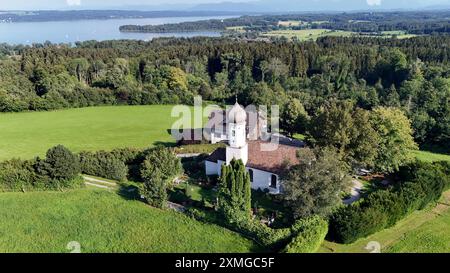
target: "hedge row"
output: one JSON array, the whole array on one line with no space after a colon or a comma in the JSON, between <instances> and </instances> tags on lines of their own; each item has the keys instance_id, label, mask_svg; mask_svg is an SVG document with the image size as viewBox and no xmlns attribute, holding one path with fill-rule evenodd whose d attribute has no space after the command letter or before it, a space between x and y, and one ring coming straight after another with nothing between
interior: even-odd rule
<instances>
[{"instance_id":1,"label":"hedge row","mask_svg":"<svg viewBox=\"0 0 450 273\"><path fill-rule=\"evenodd\" d=\"M216 212L212 211L207 211L194 208L188 208L187 214L197 220L209 223L214 223L235 231L253 240L265 248L276 251L282 250L289 253L311 253L317 251L326 236L328 229L328 223L319 217L313 217L298 221L288 228L278 229L273 229L255 220L251 221L244 220L230 224L220 218Z\"/></svg>"},{"instance_id":2,"label":"hedge row","mask_svg":"<svg viewBox=\"0 0 450 273\"><path fill-rule=\"evenodd\" d=\"M438 201L444 190L450 186L449 175L449 166L448 162L430 163L417 162L402 168L397 174L400 182L388 190L376 191L361 201L348 206L339 208L330 218L330 225L329 238L337 242L348 244L394 225L400 220L414 211L423 209L429 204Z\"/></svg>"},{"instance_id":3,"label":"hedge row","mask_svg":"<svg viewBox=\"0 0 450 273\"><path fill-rule=\"evenodd\" d=\"M124 148L120 148L110 151L82 152L79 154L82 173L114 180L121 181L129 180L136 181L143 181L140 170L142 164L145 160L147 156L151 155L156 148L144 149ZM171 152L178 153L186 152L187 153L192 150L194 145L193 146L182 146L174 148L168 148ZM206 146L198 145L204 147L199 149L201 150L205 149ZM183 151L184 147L189 150L189 151Z\"/></svg>"},{"instance_id":4,"label":"hedge row","mask_svg":"<svg viewBox=\"0 0 450 273\"><path fill-rule=\"evenodd\" d=\"M121 148L110 151L86 152L81 152L79 155L81 169L82 173L119 181L124 181L128 179L136 181L140 181L139 166L144 160L147 150L142 150L130 148Z\"/></svg>"},{"instance_id":5,"label":"hedge row","mask_svg":"<svg viewBox=\"0 0 450 273\"><path fill-rule=\"evenodd\" d=\"M291 229L297 234L286 247L284 250L285 253L315 253L319 249L325 238L328 232L328 222L321 218L316 216L306 219L298 221Z\"/></svg>"},{"instance_id":6,"label":"hedge row","mask_svg":"<svg viewBox=\"0 0 450 273\"><path fill-rule=\"evenodd\" d=\"M119 181L123 181L127 179L128 173L128 168L123 161L122 161L109 152L104 152L103 151L94 153L90 152L83 152L79 154L81 168L83 173L96 176Z\"/></svg>"},{"instance_id":7,"label":"hedge row","mask_svg":"<svg viewBox=\"0 0 450 273\"><path fill-rule=\"evenodd\" d=\"M78 158L63 146L56 146L48 151L45 159L37 158L33 160L22 160L16 159L5 161L0 163L0 191L5 192L29 191L44 190L56 190L81 187L83 182L80 176L80 170Z\"/></svg>"}]
</instances>

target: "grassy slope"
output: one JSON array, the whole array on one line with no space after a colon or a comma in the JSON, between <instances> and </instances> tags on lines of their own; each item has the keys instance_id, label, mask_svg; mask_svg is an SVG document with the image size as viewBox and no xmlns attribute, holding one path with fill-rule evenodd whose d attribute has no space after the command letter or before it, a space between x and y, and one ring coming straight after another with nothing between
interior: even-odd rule
<instances>
[{"instance_id":1,"label":"grassy slope","mask_svg":"<svg viewBox=\"0 0 450 273\"><path fill-rule=\"evenodd\" d=\"M0 194L0 246L0 252L70 252L65 248L70 241L77 241L81 244L82 252L248 252L256 250L252 242L234 233L214 225L203 224L175 212L153 209L140 202L126 200L114 193L101 190L82 189L68 192L28 193L6 193Z\"/></svg>"},{"instance_id":2,"label":"grassy slope","mask_svg":"<svg viewBox=\"0 0 450 273\"><path fill-rule=\"evenodd\" d=\"M412 154L417 158L422 161L428 162L445 161L450 161L450 155L445 154L441 154L425 151L413 151Z\"/></svg>"},{"instance_id":3,"label":"grassy slope","mask_svg":"<svg viewBox=\"0 0 450 273\"><path fill-rule=\"evenodd\" d=\"M43 155L49 147L59 144L63 144L74 151L89 150L112 149L118 147L147 147L160 142L174 142L167 130L177 118L171 118L171 106L124 106L120 107L115 106L111 107L97 107L46 112L35 112L6 114L0 113L0 160L8 159L14 157L19 157L27 159L32 158L37 155Z\"/></svg>"},{"instance_id":4,"label":"grassy slope","mask_svg":"<svg viewBox=\"0 0 450 273\"><path fill-rule=\"evenodd\" d=\"M419 211L414 213L401 221L395 226L372 235L367 238L359 240L353 244L347 245L338 244L326 241L319 252L356 253L365 253L369 252L365 248L369 242L376 241L380 243L382 247L382 252L417 253L443 252L450 253L450 190L443 196L438 206L423 211Z\"/></svg>"},{"instance_id":5,"label":"grassy slope","mask_svg":"<svg viewBox=\"0 0 450 273\"><path fill-rule=\"evenodd\" d=\"M440 216L424 224L418 228L410 231L392 246L387 249L388 252L403 253L419 252L420 253L450 253L450 211L447 211Z\"/></svg>"}]
</instances>

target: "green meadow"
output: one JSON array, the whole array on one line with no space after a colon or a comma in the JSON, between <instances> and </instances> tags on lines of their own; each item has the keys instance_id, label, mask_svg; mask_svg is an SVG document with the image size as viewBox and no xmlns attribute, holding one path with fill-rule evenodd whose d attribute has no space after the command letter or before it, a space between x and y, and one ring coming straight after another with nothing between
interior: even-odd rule
<instances>
[{"instance_id":1,"label":"green meadow","mask_svg":"<svg viewBox=\"0 0 450 273\"><path fill-rule=\"evenodd\" d=\"M171 117L172 106L162 105L153 105L151 106L118 106L96 107L73 109L45 112L5 113L0 113L0 161L13 158L30 159L38 155L43 156L48 149L56 145L61 144L76 152L83 151L111 150L115 148L126 147L144 148L159 144L170 145L176 143L167 131L178 118ZM450 161L450 155L440 154L423 151L413 151L414 156L425 161L439 161L443 160ZM297 138L304 139L303 135L298 135ZM190 152L187 146L186 152Z\"/></svg>"},{"instance_id":2,"label":"green meadow","mask_svg":"<svg viewBox=\"0 0 450 273\"><path fill-rule=\"evenodd\" d=\"M300 41L314 41L318 39L318 38L331 36L334 37L353 37L351 36L360 37L367 37L390 38L395 37L398 39L405 39L412 38L418 35L414 35L408 34L403 31L385 31L378 34L369 34L371 35L360 34L356 32L338 30L320 29L302 29L300 30L276 30L267 32L261 35L263 36L272 37L283 37L291 39L292 38L296 38Z\"/></svg>"},{"instance_id":3,"label":"green meadow","mask_svg":"<svg viewBox=\"0 0 450 273\"><path fill-rule=\"evenodd\" d=\"M44 155L48 148L59 144L63 144L72 150L78 152L84 150L109 150L120 147L134 147L139 148L148 147L160 143L174 143L173 139L167 131L176 119L171 117L172 106L121 106L97 107L63 110L47 112L5 113L0 114L0 160L20 157L24 159L29 159L39 155Z\"/></svg>"},{"instance_id":4,"label":"green meadow","mask_svg":"<svg viewBox=\"0 0 450 273\"><path fill-rule=\"evenodd\" d=\"M79 242L82 253L112 253L121 252L154 253L180 252L195 253L237 252L242 253L260 251L253 242L235 233L215 225L201 223L179 213L152 208L139 201L127 200L115 193L104 190L81 189L65 192L7 193L0 194L0 246L0 252L67 253L71 251L67 248L68 242Z\"/></svg>"},{"instance_id":5,"label":"green meadow","mask_svg":"<svg viewBox=\"0 0 450 273\"><path fill-rule=\"evenodd\" d=\"M417 158L422 161L429 162L446 161L450 161L450 155L446 154L432 153L434 152L424 151L412 151L412 154Z\"/></svg>"},{"instance_id":6,"label":"green meadow","mask_svg":"<svg viewBox=\"0 0 450 273\"><path fill-rule=\"evenodd\" d=\"M302 30L281 30L271 31L263 34L263 36L273 37L277 37L296 38L301 41L316 40L321 37L329 36L348 37L355 35L355 33L346 31L338 31L323 29L306 29Z\"/></svg>"}]
</instances>

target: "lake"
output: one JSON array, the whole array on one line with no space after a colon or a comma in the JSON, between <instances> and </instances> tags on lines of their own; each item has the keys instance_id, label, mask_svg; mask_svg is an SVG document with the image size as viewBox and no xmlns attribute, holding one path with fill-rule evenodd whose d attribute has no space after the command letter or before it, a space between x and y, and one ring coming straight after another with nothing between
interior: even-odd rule
<instances>
[{"instance_id":1,"label":"lake","mask_svg":"<svg viewBox=\"0 0 450 273\"><path fill-rule=\"evenodd\" d=\"M35 22L7 23L0 23L0 43L19 44L24 44L41 43L48 41L55 43L73 43L78 41L95 40L101 41L104 40L127 39L143 40L148 41L154 38L161 37L189 37L200 36L217 37L221 35L219 32L192 32L170 33L123 33L118 30L121 25L153 25L213 19L224 19L236 17L237 16L213 16L209 17L182 17L160 18L134 19L87 20L69 21Z\"/></svg>"}]
</instances>

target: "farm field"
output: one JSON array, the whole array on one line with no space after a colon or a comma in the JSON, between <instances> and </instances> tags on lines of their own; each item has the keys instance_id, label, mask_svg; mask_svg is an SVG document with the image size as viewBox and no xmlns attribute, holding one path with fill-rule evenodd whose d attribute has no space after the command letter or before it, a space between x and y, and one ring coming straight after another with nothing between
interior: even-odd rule
<instances>
[{"instance_id":1,"label":"farm field","mask_svg":"<svg viewBox=\"0 0 450 273\"><path fill-rule=\"evenodd\" d=\"M228 31L232 31L242 33L246 32L245 31L245 26L236 26L234 27L227 27L226 30Z\"/></svg>"},{"instance_id":2,"label":"farm field","mask_svg":"<svg viewBox=\"0 0 450 273\"><path fill-rule=\"evenodd\" d=\"M362 35L358 33L349 31L334 30L324 29L305 29L301 30L281 30L271 31L263 34L263 36L273 37L277 37L296 38L301 41L307 41L311 40L314 41L319 38L328 36L341 37L349 37L354 36L369 37L390 38L395 36L399 39L405 39L414 37L417 35L411 35L406 33L402 31L385 31L378 35Z\"/></svg>"},{"instance_id":3,"label":"farm field","mask_svg":"<svg viewBox=\"0 0 450 273\"><path fill-rule=\"evenodd\" d=\"M278 22L278 26L290 27L299 26L305 23L301 21L287 20L289 21L280 21Z\"/></svg>"},{"instance_id":4,"label":"farm field","mask_svg":"<svg viewBox=\"0 0 450 273\"><path fill-rule=\"evenodd\" d=\"M385 37L390 37L395 36L399 39L407 39L415 37L419 36L418 35L410 34L405 33L407 32L401 31L384 31L380 33L382 34L381 35Z\"/></svg>"},{"instance_id":5,"label":"farm field","mask_svg":"<svg viewBox=\"0 0 450 273\"><path fill-rule=\"evenodd\" d=\"M302 30L279 30L268 32L263 34L263 36L273 37L277 37L296 38L301 41L315 40L321 37L329 36L348 37L356 34L355 33L346 31L336 31L325 29L306 29Z\"/></svg>"},{"instance_id":6,"label":"farm field","mask_svg":"<svg viewBox=\"0 0 450 273\"><path fill-rule=\"evenodd\" d=\"M113 192L103 190L82 189L65 192L7 193L0 194L0 252L67 253L66 245L73 241L80 242L82 253L103 252L129 252L146 253L185 252L189 253L202 252L208 253L221 252L251 252L259 250L252 241L246 239L235 233L214 225L201 223L176 212L154 209L138 201L127 200Z\"/></svg>"},{"instance_id":7,"label":"farm field","mask_svg":"<svg viewBox=\"0 0 450 273\"><path fill-rule=\"evenodd\" d=\"M172 123L179 118L171 118L171 112L172 106L153 105L155 106L119 106L97 107L63 110L47 112L5 113L0 113L0 160L15 158L29 159L39 155L44 155L48 148L61 144L76 152L84 150L109 150L120 147L129 147L144 148L160 143L174 143L173 139L167 130L171 128Z\"/></svg>"},{"instance_id":8,"label":"farm field","mask_svg":"<svg viewBox=\"0 0 450 273\"><path fill-rule=\"evenodd\" d=\"M367 238L359 240L353 244L347 245L338 244L326 241L319 252L327 253L331 252L340 253L365 253L369 252L365 248L369 242L375 241L380 243L382 247L381 252L400 253L450 253L450 229L448 228L450 224L450 191L446 191L439 203L436 207L416 212L401 221L394 227L379 232L372 235Z\"/></svg>"}]
</instances>

